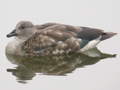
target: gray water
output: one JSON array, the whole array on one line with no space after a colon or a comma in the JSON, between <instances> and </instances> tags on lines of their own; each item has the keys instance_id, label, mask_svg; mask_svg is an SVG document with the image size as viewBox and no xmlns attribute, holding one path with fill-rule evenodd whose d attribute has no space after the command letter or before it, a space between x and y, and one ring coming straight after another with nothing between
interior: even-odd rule
<instances>
[{"instance_id":1,"label":"gray water","mask_svg":"<svg viewBox=\"0 0 120 90\"><path fill-rule=\"evenodd\" d=\"M119 45L120 47L120 37L119 32L120 23L119 0L102 0L98 1L94 0L80 0L62 1L52 0L47 2L42 0L26 1L14 1L16 0L7 1L3 0L0 4L0 31L1 29L0 38L1 43L0 48L1 53L0 54L1 58L0 63L1 68L0 69L0 90L41 90L97 90L120 90L120 53L119 55L120 50ZM22 20L27 20L31 21L35 24L40 24L48 22L55 22L68 24L78 26L85 26L103 29L106 31L110 31L118 33L117 35L109 39L102 42L94 49L84 53L85 54L75 54L58 56L42 57L22 57L6 55L5 52L5 48L8 42L14 38L6 38L6 35L14 29L16 24Z\"/></svg>"}]
</instances>

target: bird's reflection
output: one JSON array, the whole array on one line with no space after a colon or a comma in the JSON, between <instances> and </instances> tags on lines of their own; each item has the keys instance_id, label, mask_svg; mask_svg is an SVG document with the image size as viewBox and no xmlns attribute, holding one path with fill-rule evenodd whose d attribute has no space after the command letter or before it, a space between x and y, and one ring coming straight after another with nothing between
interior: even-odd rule
<instances>
[{"instance_id":1,"label":"bird's reflection","mask_svg":"<svg viewBox=\"0 0 120 90\"><path fill-rule=\"evenodd\" d=\"M22 83L26 83L26 80L31 80L36 74L37 73L43 74L46 75L67 75L67 74L72 72L73 71L77 68L87 66L85 65L90 65L94 64L98 62L102 59L114 57L116 56L114 53L114 55L102 53L96 48L93 49L88 51L87 51L82 54L73 54L67 55L55 56L39 57L28 57L14 56L6 54L7 59L12 63L18 65L15 69L7 69L7 72L11 72L13 75L17 77L18 82Z\"/></svg>"}]
</instances>

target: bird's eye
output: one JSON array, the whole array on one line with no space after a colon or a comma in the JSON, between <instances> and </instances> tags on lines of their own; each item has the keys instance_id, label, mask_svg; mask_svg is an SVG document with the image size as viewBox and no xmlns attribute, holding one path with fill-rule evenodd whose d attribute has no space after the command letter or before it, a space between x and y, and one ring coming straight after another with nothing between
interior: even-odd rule
<instances>
[{"instance_id":1,"label":"bird's eye","mask_svg":"<svg viewBox=\"0 0 120 90\"><path fill-rule=\"evenodd\" d=\"M24 29L26 27L22 26L21 29Z\"/></svg>"}]
</instances>

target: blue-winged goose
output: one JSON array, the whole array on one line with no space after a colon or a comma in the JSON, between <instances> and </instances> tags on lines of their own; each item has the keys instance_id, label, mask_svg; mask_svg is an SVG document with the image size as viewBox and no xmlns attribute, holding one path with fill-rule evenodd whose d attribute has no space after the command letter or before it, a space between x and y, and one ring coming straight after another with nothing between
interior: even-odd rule
<instances>
[{"instance_id":1,"label":"blue-winged goose","mask_svg":"<svg viewBox=\"0 0 120 90\"><path fill-rule=\"evenodd\" d=\"M16 36L13 41L9 42L7 46L6 47L6 53L9 54L15 55L30 56L40 56L53 55L62 54L66 54L74 52L81 52L94 48L99 42L109 38L115 35L116 35L116 33L108 32L104 32L103 30L91 28L85 27L73 26L61 24L55 23L48 23L41 25L33 25L31 22L27 21L20 21L16 26L15 30L14 30L9 34L6 36L9 37Z\"/></svg>"}]
</instances>

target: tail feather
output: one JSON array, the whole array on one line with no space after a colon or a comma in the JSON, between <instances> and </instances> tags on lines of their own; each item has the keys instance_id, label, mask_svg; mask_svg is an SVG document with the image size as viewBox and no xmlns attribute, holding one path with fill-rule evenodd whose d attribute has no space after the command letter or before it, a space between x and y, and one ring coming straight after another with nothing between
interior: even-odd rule
<instances>
[{"instance_id":1,"label":"tail feather","mask_svg":"<svg viewBox=\"0 0 120 90\"><path fill-rule=\"evenodd\" d=\"M104 40L108 39L116 35L118 33L109 32L106 32L102 33L102 38L100 39L101 41Z\"/></svg>"}]
</instances>

